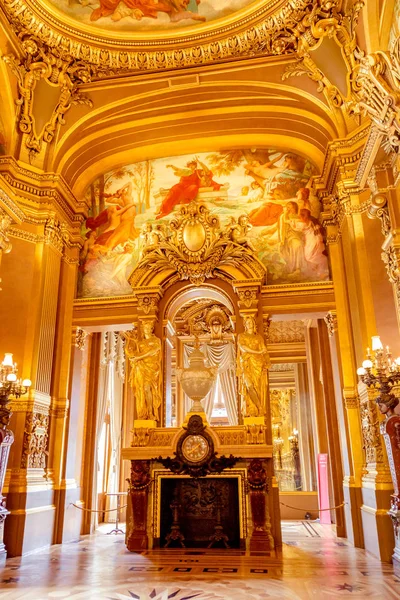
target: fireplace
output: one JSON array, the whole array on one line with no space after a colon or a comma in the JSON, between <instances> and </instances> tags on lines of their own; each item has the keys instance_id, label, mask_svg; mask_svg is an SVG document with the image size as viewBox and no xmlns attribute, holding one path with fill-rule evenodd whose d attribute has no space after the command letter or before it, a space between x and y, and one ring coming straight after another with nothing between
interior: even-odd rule
<instances>
[{"instance_id":1,"label":"fireplace","mask_svg":"<svg viewBox=\"0 0 400 600\"><path fill-rule=\"evenodd\" d=\"M207 548L212 540L212 548L223 548L227 546L221 541L215 541L210 539L216 532L216 526L220 525L222 533L227 536L227 545L233 549L244 549L247 532L247 521L246 498L244 484L244 471L240 469L232 469L229 474L224 475L195 478L184 476L175 476L158 469L153 472L156 482L153 499L153 547L165 548L167 544L168 535L173 525L174 517L173 503L178 506L174 515L178 517L179 529L185 539L183 543L186 548ZM180 543L172 540L167 547L172 548L180 547Z\"/></svg>"}]
</instances>

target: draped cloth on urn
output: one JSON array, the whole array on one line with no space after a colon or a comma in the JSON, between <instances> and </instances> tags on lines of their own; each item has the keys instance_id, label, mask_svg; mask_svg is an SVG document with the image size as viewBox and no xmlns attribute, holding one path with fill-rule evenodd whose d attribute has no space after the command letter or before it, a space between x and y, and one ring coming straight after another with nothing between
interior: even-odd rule
<instances>
[{"instance_id":1,"label":"draped cloth on urn","mask_svg":"<svg viewBox=\"0 0 400 600\"><path fill-rule=\"evenodd\" d=\"M210 391L202 402L208 421L211 420L215 390L218 381L224 397L229 424L234 425L238 425L238 412L236 382L236 360L234 344L231 341L225 344L211 345L203 344L200 348L207 360L209 365L218 367L217 377ZM189 357L193 351L193 347L184 343L183 350L184 367L189 367ZM184 393L185 403L185 410L189 412L192 402Z\"/></svg>"}]
</instances>

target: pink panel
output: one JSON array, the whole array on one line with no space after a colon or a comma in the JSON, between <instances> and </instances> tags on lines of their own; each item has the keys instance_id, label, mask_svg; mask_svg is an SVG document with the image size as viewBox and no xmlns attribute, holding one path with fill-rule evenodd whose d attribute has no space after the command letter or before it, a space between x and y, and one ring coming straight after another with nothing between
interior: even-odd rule
<instances>
[{"instance_id":1,"label":"pink panel","mask_svg":"<svg viewBox=\"0 0 400 600\"><path fill-rule=\"evenodd\" d=\"M328 475L328 454L318 454L318 489L319 509L324 511L320 513L320 524L331 524L330 510L322 510L329 508L329 498Z\"/></svg>"}]
</instances>

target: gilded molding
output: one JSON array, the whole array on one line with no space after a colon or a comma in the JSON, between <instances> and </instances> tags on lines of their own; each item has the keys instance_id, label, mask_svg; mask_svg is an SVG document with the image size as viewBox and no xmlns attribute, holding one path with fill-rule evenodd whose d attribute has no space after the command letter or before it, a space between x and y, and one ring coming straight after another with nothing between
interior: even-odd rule
<instances>
[{"instance_id":1,"label":"gilded molding","mask_svg":"<svg viewBox=\"0 0 400 600\"><path fill-rule=\"evenodd\" d=\"M88 207L85 200L78 200L74 195L61 174L34 171L20 164L11 156L0 156L0 183L3 179L5 187L13 197L17 199L19 208L19 218L13 219L17 222L23 221L34 223L43 223L43 217L39 220L35 219L32 209L43 212L44 207L48 209L49 204L55 207L66 221L77 229L87 215ZM26 215L22 211L26 207L30 213ZM0 186L0 202L3 198L2 191Z\"/></svg>"},{"instance_id":2,"label":"gilded molding","mask_svg":"<svg viewBox=\"0 0 400 600\"><path fill-rule=\"evenodd\" d=\"M341 6L340 0L318 0L312 3L306 0L269 1L253 13L241 20L235 25L229 22L204 33L194 33L185 37L178 33L169 39L152 39L148 37L137 42L116 37L103 37L77 25L73 29L37 4L27 0L3 0L3 6L7 16L20 36L28 34L47 46L55 57L58 52L90 67L91 77L108 77L123 72L138 72L163 70L208 64L240 58L262 55L285 55L296 52L308 42L329 33L329 27L333 21L345 22L339 13Z\"/></svg>"}]
</instances>

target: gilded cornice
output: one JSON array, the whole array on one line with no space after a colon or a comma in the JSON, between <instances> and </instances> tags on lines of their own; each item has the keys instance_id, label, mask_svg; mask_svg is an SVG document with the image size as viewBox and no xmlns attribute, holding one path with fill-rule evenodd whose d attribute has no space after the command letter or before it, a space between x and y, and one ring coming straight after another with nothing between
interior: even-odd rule
<instances>
[{"instance_id":1,"label":"gilded cornice","mask_svg":"<svg viewBox=\"0 0 400 600\"><path fill-rule=\"evenodd\" d=\"M28 35L32 36L58 56L68 56L90 67L92 77L103 77L128 72L139 72L165 70L207 64L260 55L279 55L292 54L314 37L310 30L317 31L319 22L325 28L331 19L339 13L342 4L340 0L318 0L314 2L307 0L273 0L262 2L240 13L240 18L234 14L214 24L210 23L194 28L179 30L166 36L152 32L140 35L104 32L78 23L56 11L31 0L3 0L3 8L17 35L21 36Z\"/></svg>"},{"instance_id":2,"label":"gilded cornice","mask_svg":"<svg viewBox=\"0 0 400 600\"><path fill-rule=\"evenodd\" d=\"M87 215L87 207L86 202L76 198L62 176L58 174L41 172L22 165L10 156L0 157L0 188L3 188L1 200L4 194L9 197L14 205L18 205L21 216L16 222L26 221L35 223L37 219L44 219L43 210L56 210L62 220L74 227L79 228L81 223Z\"/></svg>"}]
</instances>

